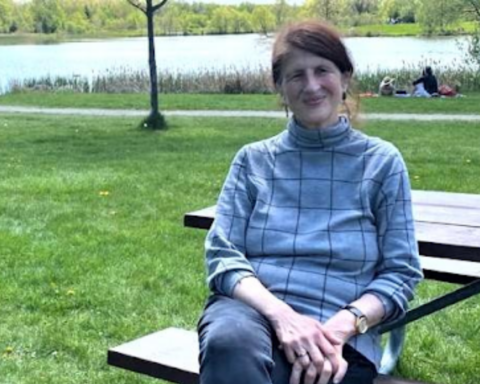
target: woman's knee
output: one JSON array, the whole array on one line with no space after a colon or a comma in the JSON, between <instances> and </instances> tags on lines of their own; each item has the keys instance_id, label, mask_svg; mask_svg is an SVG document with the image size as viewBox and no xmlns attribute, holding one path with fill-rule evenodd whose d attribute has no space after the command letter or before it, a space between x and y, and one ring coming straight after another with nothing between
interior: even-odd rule
<instances>
[{"instance_id":1,"label":"woman's knee","mask_svg":"<svg viewBox=\"0 0 480 384\"><path fill-rule=\"evenodd\" d=\"M200 349L200 384L221 384L226 383L230 384L245 383L271 383L270 376L273 368L271 335L268 323L255 312L251 312L251 308L246 308L228 300L224 300L216 306L208 305L199 323L198 329Z\"/></svg>"},{"instance_id":2,"label":"woman's knee","mask_svg":"<svg viewBox=\"0 0 480 384\"><path fill-rule=\"evenodd\" d=\"M210 324L204 335L200 334L200 338L201 350L224 357L226 357L230 354L239 355L249 354L255 351L255 345L259 340L256 339L253 329L248 326L232 319L223 319L223 321L219 321L214 323Z\"/></svg>"},{"instance_id":3,"label":"woman's knee","mask_svg":"<svg viewBox=\"0 0 480 384\"><path fill-rule=\"evenodd\" d=\"M219 356L222 360L231 356L235 358L242 356L245 358L257 358L261 355L268 355L271 359L272 349L272 337L270 327L266 319L250 307L231 299L223 299L207 307L203 316L199 323L198 331L199 335L201 357L208 353L210 357Z\"/></svg>"}]
</instances>

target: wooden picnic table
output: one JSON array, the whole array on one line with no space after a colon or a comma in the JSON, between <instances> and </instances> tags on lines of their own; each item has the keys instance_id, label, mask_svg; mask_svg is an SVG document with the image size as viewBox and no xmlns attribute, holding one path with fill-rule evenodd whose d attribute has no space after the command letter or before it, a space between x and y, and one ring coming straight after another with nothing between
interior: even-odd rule
<instances>
[{"instance_id":1,"label":"wooden picnic table","mask_svg":"<svg viewBox=\"0 0 480 384\"><path fill-rule=\"evenodd\" d=\"M413 212L417 238L422 259L422 264L426 278L430 279L463 284L469 283L480 277L480 195L445 192L412 190ZM215 205L185 214L184 219L184 226L193 228L206 229L210 228L215 216Z\"/></svg>"},{"instance_id":2,"label":"wooden picnic table","mask_svg":"<svg viewBox=\"0 0 480 384\"><path fill-rule=\"evenodd\" d=\"M403 347L405 332L405 325L480 293L480 195L414 190L412 195L415 224L424 275L428 279L462 284L461 287L408 311L405 317L392 323L379 325L379 333L390 332L390 336L382 358L380 376L376 379L375 384L423 384L417 382L388 376L395 366ZM198 347L195 332L181 329L168 328L110 349L108 353L108 361L111 365L181 384L198 384ZM184 223L185 227L205 229L209 229L215 217L215 206L206 208L185 214Z\"/></svg>"},{"instance_id":3,"label":"wooden picnic table","mask_svg":"<svg viewBox=\"0 0 480 384\"><path fill-rule=\"evenodd\" d=\"M431 314L480 293L480 195L445 192L412 190L413 213L423 272L426 279L467 285L447 294L410 310L405 317L389 324L380 325L380 333L390 332L390 336L382 358L381 373L390 373L394 368L402 352L405 336L405 326L409 323ZM188 227L206 229L210 228L215 216L215 205L189 213L184 216L184 225Z\"/></svg>"}]
</instances>

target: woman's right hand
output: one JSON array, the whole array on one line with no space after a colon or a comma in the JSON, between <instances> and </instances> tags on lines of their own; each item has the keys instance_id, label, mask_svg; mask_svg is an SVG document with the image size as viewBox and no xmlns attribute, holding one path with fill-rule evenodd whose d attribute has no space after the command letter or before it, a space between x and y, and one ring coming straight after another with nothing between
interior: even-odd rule
<instances>
[{"instance_id":1,"label":"woman's right hand","mask_svg":"<svg viewBox=\"0 0 480 384\"><path fill-rule=\"evenodd\" d=\"M289 307L285 306L268 315L268 317L275 331L281 347L284 351L288 361L292 364L292 372L290 384L298 384L304 372L304 384L310 384L317 383L322 384L326 384L332 376L335 382L340 381L345 374L347 367L346 363L341 354L343 341L336 337L333 333L329 331L318 321L312 318L297 313Z\"/></svg>"}]
</instances>

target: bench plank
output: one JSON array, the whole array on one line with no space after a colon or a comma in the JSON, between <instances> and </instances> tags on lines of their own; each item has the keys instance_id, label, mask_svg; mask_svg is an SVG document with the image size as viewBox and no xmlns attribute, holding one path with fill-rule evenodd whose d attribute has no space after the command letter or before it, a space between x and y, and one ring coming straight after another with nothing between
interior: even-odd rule
<instances>
[{"instance_id":1,"label":"bench plank","mask_svg":"<svg viewBox=\"0 0 480 384\"><path fill-rule=\"evenodd\" d=\"M421 264L426 279L430 279L438 281L461 284L468 284L480 279L480 264L476 262L448 259L443 259L432 257L420 256Z\"/></svg>"},{"instance_id":2,"label":"bench plank","mask_svg":"<svg viewBox=\"0 0 480 384\"><path fill-rule=\"evenodd\" d=\"M114 366L178 384L198 384L198 374L199 370L198 357L198 347L197 334L193 331L176 328L167 328L108 350L108 364ZM424 384L420 382L380 375L376 380L374 384Z\"/></svg>"},{"instance_id":3,"label":"bench plank","mask_svg":"<svg viewBox=\"0 0 480 384\"><path fill-rule=\"evenodd\" d=\"M412 200L414 204L433 205L454 207L463 208L470 208L476 210L480 210L480 195L478 194L459 193L438 191L412 190Z\"/></svg>"},{"instance_id":4,"label":"bench plank","mask_svg":"<svg viewBox=\"0 0 480 384\"><path fill-rule=\"evenodd\" d=\"M167 329L153 333L114 348L109 349L108 354L108 364L174 383L183 384L198 384L198 352L197 337L195 332L176 328L167 328Z\"/></svg>"},{"instance_id":5,"label":"bench plank","mask_svg":"<svg viewBox=\"0 0 480 384\"><path fill-rule=\"evenodd\" d=\"M477 227L460 226L434 223L428 223L416 221L415 225L420 254L427 256L443 257L448 258L453 258L461 260L480 262L480 219Z\"/></svg>"},{"instance_id":6,"label":"bench plank","mask_svg":"<svg viewBox=\"0 0 480 384\"><path fill-rule=\"evenodd\" d=\"M467 226L478 227L480 220L480 210L467 207L457 207L428 204L413 204L413 211L416 221L450 225Z\"/></svg>"}]
</instances>

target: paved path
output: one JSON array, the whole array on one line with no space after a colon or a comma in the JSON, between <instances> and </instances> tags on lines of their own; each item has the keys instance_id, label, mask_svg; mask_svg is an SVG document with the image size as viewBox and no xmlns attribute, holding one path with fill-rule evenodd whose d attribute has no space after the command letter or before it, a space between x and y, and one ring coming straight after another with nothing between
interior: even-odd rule
<instances>
[{"instance_id":1,"label":"paved path","mask_svg":"<svg viewBox=\"0 0 480 384\"><path fill-rule=\"evenodd\" d=\"M16 106L0 106L0 113L40 114L59 115L103 116L116 117L143 117L148 114L148 110L128 110L106 109L55 108L28 107ZM480 122L480 114L476 115L472 114L459 114L455 115L449 114L407 114L372 113L359 115L363 118L370 120L408 120L431 121L465 121ZM170 111L161 111L167 116L213 117L256 117L279 118L285 118L285 113L276 111L236 111L214 110L172 110Z\"/></svg>"}]
</instances>

